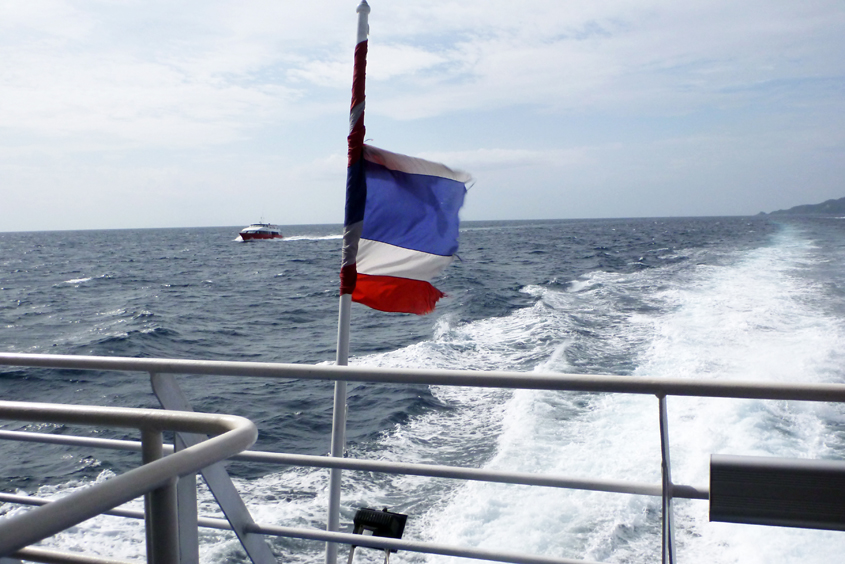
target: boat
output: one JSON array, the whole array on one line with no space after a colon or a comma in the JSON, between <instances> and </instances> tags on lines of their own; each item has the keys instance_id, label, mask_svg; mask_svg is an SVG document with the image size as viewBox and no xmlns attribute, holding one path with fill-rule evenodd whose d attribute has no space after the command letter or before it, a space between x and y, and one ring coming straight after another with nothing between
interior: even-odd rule
<instances>
[{"instance_id":1,"label":"boat","mask_svg":"<svg viewBox=\"0 0 845 564\"><path fill-rule=\"evenodd\" d=\"M278 226L267 223L254 223L245 228L240 231L240 236L243 241L270 239L279 239L283 237Z\"/></svg>"}]
</instances>

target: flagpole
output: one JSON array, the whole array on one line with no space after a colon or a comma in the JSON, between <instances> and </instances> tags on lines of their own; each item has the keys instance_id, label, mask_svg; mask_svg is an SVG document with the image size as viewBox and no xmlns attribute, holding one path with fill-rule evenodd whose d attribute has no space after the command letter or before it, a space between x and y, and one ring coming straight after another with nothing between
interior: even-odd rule
<instances>
[{"instance_id":1,"label":"flagpole","mask_svg":"<svg viewBox=\"0 0 845 564\"><path fill-rule=\"evenodd\" d=\"M338 334L337 342L336 365L345 366L348 362L351 307L351 295L355 285L355 263L347 264L347 232L349 217L349 183L355 181L350 179L360 167L352 167L359 161L363 149L364 131L364 94L368 28L368 18L370 8L366 0L361 0L356 10L358 15L356 47L355 52L348 143L347 213L344 232L344 258L341 274L341 293L339 303ZM344 457L347 413L347 385L345 381L335 381L331 451L331 457ZM341 469L332 468L330 472L329 497L327 531L332 532L339 531L341 482L342 476ZM336 564L338 548L337 543L327 543L325 564ZM354 245L357 252L357 240Z\"/></svg>"},{"instance_id":2,"label":"flagpole","mask_svg":"<svg viewBox=\"0 0 845 564\"><path fill-rule=\"evenodd\" d=\"M346 381L336 381L334 392L332 434L330 456L335 457L343 457L345 448L347 385ZM336 361L337 366L344 366L348 364L349 339L351 310L351 294L344 294L340 296ZM339 532L340 510L340 502L342 470L333 467L330 472L329 497L327 531L332 532ZM334 543L327 543L326 552L326 564L336 564L337 559L338 545Z\"/></svg>"}]
</instances>

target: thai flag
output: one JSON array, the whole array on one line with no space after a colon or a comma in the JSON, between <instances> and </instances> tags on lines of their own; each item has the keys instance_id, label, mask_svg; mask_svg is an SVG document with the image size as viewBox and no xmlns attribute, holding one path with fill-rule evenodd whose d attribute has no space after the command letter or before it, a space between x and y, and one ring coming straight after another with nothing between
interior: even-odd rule
<instances>
[{"instance_id":1,"label":"thai flag","mask_svg":"<svg viewBox=\"0 0 845 564\"><path fill-rule=\"evenodd\" d=\"M365 145L360 158L349 167L347 183L347 198L341 283L341 293L352 293L352 300L382 311L424 314L433 310L437 301L445 295L429 282L452 261L458 247L459 210L463 204L470 176L437 163L401 155Z\"/></svg>"}]
</instances>

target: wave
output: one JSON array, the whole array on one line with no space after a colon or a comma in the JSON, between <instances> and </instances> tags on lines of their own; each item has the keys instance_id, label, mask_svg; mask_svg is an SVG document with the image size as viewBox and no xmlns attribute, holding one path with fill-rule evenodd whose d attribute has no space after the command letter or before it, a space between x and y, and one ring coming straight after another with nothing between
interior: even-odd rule
<instances>
[{"instance_id":1,"label":"wave","mask_svg":"<svg viewBox=\"0 0 845 564\"><path fill-rule=\"evenodd\" d=\"M314 241L335 240L339 240L343 238L343 234L334 234L330 235L319 236L303 235L298 235L288 236L280 240L293 241Z\"/></svg>"},{"instance_id":2,"label":"wave","mask_svg":"<svg viewBox=\"0 0 845 564\"><path fill-rule=\"evenodd\" d=\"M786 228L766 245L736 251L725 245L700 249L656 244L650 268L631 268L630 256L619 269L580 271L564 266L539 282L484 287L473 274L459 292L492 304L468 322L465 308L443 309L428 336L387 340L380 352L351 359L353 364L384 367L457 368L552 373L606 373L663 378L789 380L798 376L807 382L841 382L844 326L825 298L838 287L834 270L827 281L809 273L828 256L800 231ZM656 397L441 387L423 388L363 385L351 387L349 456L652 482L660 482L660 451ZM660 552L660 500L655 498L348 472L344 474L344 523L359 506L387 507L410 515L406 538L611 562L656 561ZM713 452L841 459L845 451L844 414L830 406L781 402L717 401L672 397L669 401L671 450L675 482L696 485L707 482L709 454ZM845 540L835 533L708 523L706 501L677 501L676 510L679 562L834 562L845 549ZM323 527L326 506L327 471L288 469L236 480L256 521L282 525ZM272 394L257 418L270 423L277 435L327 433L328 388L309 385L307 400L294 410L283 393ZM97 347L146 354L160 341L173 347L193 335L161 313L162 318L138 320L148 335L107 323ZM115 525L82 525L87 543L115 547L109 554L130 559L143 543L143 533L124 532ZM203 532L202 560L214 562L240 561L235 538L225 533ZM275 554L293 563L322 561L322 546L304 541L272 541ZM368 331L400 331L415 320L387 321L366 317ZM285 304L299 327L308 322L308 308ZM204 489L200 495L201 513L219 514L211 496ZM313 259L302 255L283 276L293 276ZM325 293L316 282L307 295L322 300ZM379 562L383 555L361 551L356 557ZM219 338L235 335L240 323L230 324ZM442 562L438 557L407 556L414 561ZM324 443L312 441L308 448L328 450L327 434ZM157 327L165 323L181 330L174 334ZM283 240L340 239L332 235ZM261 310L275 316L274 308L256 301Z\"/></svg>"},{"instance_id":3,"label":"wave","mask_svg":"<svg viewBox=\"0 0 845 564\"><path fill-rule=\"evenodd\" d=\"M539 347L543 320L558 328L557 349L535 370L590 371L619 364L616 357L633 359L633 375L656 377L825 381L842 381L841 354L845 338L842 322L820 308L822 287L799 275L818 258L813 244L787 229L769 246L738 254L721 266L702 265L680 270L647 271L624 275L596 272L568 293L534 286L523 290L539 298L536 306L497 322L490 320L506 335L506 327L542 307L547 314L524 324L527 348ZM531 488L515 494L496 484L470 483L463 486L426 517L428 536L437 541L612 562L653 560L660 551L660 502L654 498ZM495 434L496 448L487 468L660 482L660 454L657 399L646 397L518 391L505 403L500 430ZM707 483L709 453L761 454L805 458L842 458L844 442L831 439L831 424L837 427L845 415L829 407L793 402L765 402L670 398L670 432L674 481L694 485ZM828 531L758 528L709 523L706 502L678 501L676 508L679 559L688 562L833 562L845 549L845 538Z\"/></svg>"},{"instance_id":4,"label":"wave","mask_svg":"<svg viewBox=\"0 0 845 564\"><path fill-rule=\"evenodd\" d=\"M71 285L78 287L83 284L84 284L93 280L108 280L114 278L109 274L104 274L97 276L85 277L70 279L54 285L56 287L62 284Z\"/></svg>"}]
</instances>

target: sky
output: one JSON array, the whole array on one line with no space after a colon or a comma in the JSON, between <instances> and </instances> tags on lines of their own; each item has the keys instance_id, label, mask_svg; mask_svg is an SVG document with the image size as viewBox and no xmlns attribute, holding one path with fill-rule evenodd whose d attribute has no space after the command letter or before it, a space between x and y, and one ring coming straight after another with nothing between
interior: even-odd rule
<instances>
[{"instance_id":1,"label":"sky","mask_svg":"<svg viewBox=\"0 0 845 564\"><path fill-rule=\"evenodd\" d=\"M388 150L429 159L471 172L474 179L461 218L475 220L751 215L845 196L845 3L841 0L520 0L428 0L424 2L371 0L366 116L367 142ZM346 168L345 157L358 0L266 1L0 0L0 231L221 226L238 226L261 220L282 224L342 223Z\"/></svg>"}]
</instances>

